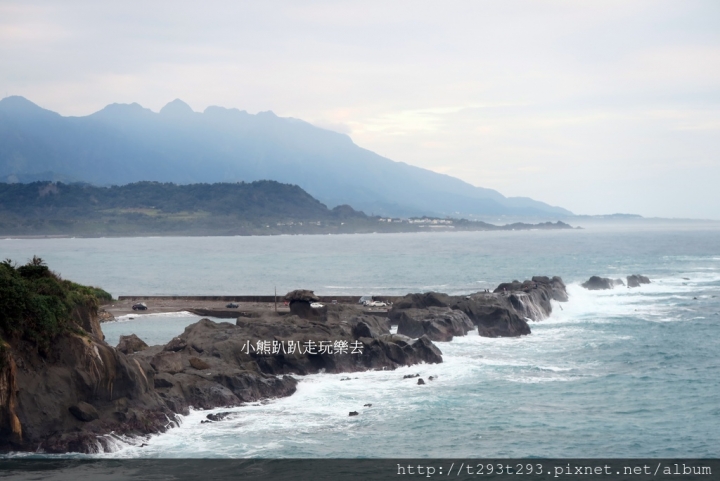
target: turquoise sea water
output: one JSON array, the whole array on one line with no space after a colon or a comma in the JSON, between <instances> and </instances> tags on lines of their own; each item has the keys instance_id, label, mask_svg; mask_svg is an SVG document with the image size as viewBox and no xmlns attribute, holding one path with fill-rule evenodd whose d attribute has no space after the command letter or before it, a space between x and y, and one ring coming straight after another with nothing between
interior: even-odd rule
<instances>
[{"instance_id":1,"label":"turquoise sea water","mask_svg":"<svg viewBox=\"0 0 720 481\"><path fill-rule=\"evenodd\" d=\"M555 306L551 318L532 324L532 335L510 339L488 339L473 335L438 344L445 356L442 364L354 374L351 381L341 381L344 375L318 374L302 378L297 393L288 398L232 409L235 414L221 423L201 424L208 412L192 412L177 429L144 440L115 439L116 451L101 456L126 457L528 457L719 457L720 449L720 230L642 230L626 227L562 232L442 233L387 235L194 238L76 239L0 240L0 255L21 261L38 254L66 278L104 287L114 294L267 294L305 287L322 294L396 294L432 290L463 294L495 286L500 282L542 274L562 276L569 286L570 302ZM104 327L110 339L128 329L157 342L177 334L197 317L184 315L139 317ZM653 283L637 289L586 291L578 285L592 275L620 277L635 273L647 274ZM401 377L409 373L439 377L423 387ZM353 409L361 412L358 417L347 417Z\"/></svg>"}]
</instances>

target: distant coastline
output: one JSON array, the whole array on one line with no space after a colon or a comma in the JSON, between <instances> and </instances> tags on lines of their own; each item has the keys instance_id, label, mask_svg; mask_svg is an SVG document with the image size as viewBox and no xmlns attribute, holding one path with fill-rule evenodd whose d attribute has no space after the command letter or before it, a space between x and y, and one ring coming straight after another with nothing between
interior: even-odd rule
<instances>
[{"instance_id":1,"label":"distant coastline","mask_svg":"<svg viewBox=\"0 0 720 481\"><path fill-rule=\"evenodd\" d=\"M0 239L4 240L15 239L60 239L83 238L128 238L151 237L218 237L241 236L271 236L294 235L342 235L365 234L417 233L428 232L469 232L486 231L490 232L507 231L556 230L579 230L583 227L575 227L560 221L534 224L518 223L502 225L495 225L477 221L467 221L473 224L465 225L460 228L425 228L420 227L392 228L383 229L381 225L376 229L371 229L367 225L352 231L352 226L346 229L324 229L320 226L315 229L311 228L304 230L299 229L295 231L288 229L281 231L273 229L269 232L263 232L260 228L256 231L244 229L239 232L212 232L182 231L163 232L145 231L129 233L103 232L88 234L9 234L0 232Z\"/></svg>"},{"instance_id":2,"label":"distant coastline","mask_svg":"<svg viewBox=\"0 0 720 481\"><path fill-rule=\"evenodd\" d=\"M497 225L478 220L432 217L428 216L405 218L368 215L347 205L337 206L331 209L297 186L273 181L259 181L248 183L230 183L178 185L170 183L142 182L120 186L100 187L84 184L67 184L43 181L26 184L0 184L0 238L13 238L188 236L240 236L424 232L431 231L491 231L498 230L569 229L574 227L560 221L535 223L519 222Z\"/></svg>"}]
</instances>

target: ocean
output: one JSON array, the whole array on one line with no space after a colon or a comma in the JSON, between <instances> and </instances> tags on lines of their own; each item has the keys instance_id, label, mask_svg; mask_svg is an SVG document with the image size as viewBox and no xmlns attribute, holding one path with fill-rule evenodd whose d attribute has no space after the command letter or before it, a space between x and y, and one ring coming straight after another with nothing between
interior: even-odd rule
<instances>
[{"instance_id":1,"label":"ocean","mask_svg":"<svg viewBox=\"0 0 720 481\"><path fill-rule=\"evenodd\" d=\"M497 283L539 275L560 275L568 285L569 303L554 303L551 318L531 323L532 334L521 338L484 339L475 333L439 345L444 363L351 374L319 374L301 377L297 392L291 397L229 409L233 414L221 422L201 424L209 411L194 411L184 417L180 427L143 439L112 438L116 449L93 457L260 457L264 458L445 457L719 457L720 449L720 230L711 226L687 228L661 226L650 229L627 225L562 231L452 232L326 236L27 239L0 239L0 256L23 262L37 254L66 279L102 287L116 295L226 295L283 293L296 288L312 289L320 295L394 295L432 290L458 295L495 287ZM152 343L166 342L199 317L186 313L155 315L132 315L102 326L110 342L131 331ZM631 274L645 274L653 282L640 288L590 292L579 286L592 275L621 278ZM427 380L424 386L402 376L417 373ZM360 416L348 417L348 411L360 411Z\"/></svg>"}]
</instances>

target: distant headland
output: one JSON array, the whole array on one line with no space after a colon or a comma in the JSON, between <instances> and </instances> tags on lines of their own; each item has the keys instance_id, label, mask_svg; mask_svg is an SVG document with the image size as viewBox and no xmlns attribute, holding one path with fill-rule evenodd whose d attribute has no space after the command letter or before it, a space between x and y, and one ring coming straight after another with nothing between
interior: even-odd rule
<instances>
[{"instance_id":1,"label":"distant headland","mask_svg":"<svg viewBox=\"0 0 720 481\"><path fill-rule=\"evenodd\" d=\"M481 231L547 229L572 229L564 222L514 223L500 226L466 219L425 217L397 218L368 215L344 204L331 209L297 186L271 181L257 181L249 183L227 183L176 185L171 183L141 182L120 186L100 187L79 183L44 182L0 184L0 237L27 236L124 237L155 235L181 235L186 236L385 233L443 231Z\"/></svg>"}]
</instances>

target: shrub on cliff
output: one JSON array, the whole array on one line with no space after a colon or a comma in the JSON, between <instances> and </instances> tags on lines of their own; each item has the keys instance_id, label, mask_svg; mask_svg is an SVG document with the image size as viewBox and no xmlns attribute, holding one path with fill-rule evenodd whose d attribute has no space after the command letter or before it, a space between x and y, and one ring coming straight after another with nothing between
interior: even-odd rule
<instances>
[{"instance_id":1,"label":"shrub on cliff","mask_svg":"<svg viewBox=\"0 0 720 481\"><path fill-rule=\"evenodd\" d=\"M34 257L28 264L17 267L10 259L0 263L0 338L0 342L18 340L26 341L37 347L38 351L44 355L50 352L52 341L58 336L67 332L83 332L73 317L73 312L82 309L96 312L100 302L113 299L110 294L98 288L80 285L63 279L49 269L40 258Z\"/></svg>"}]
</instances>

